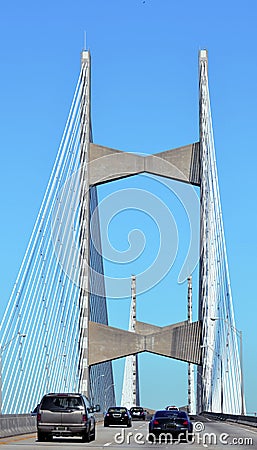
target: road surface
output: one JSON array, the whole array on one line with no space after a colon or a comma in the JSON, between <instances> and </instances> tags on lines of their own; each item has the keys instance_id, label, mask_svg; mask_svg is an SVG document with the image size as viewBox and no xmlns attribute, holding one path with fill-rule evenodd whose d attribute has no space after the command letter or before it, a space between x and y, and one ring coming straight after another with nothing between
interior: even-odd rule
<instances>
[{"instance_id":1,"label":"road surface","mask_svg":"<svg viewBox=\"0 0 257 450\"><path fill-rule=\"evenodd\" d=\"M257 430L249 427L232 424L199 419L199 421L194 421L195 433L195 437L192 443L183 442L177 443L170 443L164 442L153 444L148 442L147 438L148 430L148 421L144 422L134 421L132 428L114 427L104 428L102 422L97 424L96 440L89 443L82 443L80 438L76 438L72 439L68 438L54 438L52 442L37 442L35 434L0 439L0 446L5 450L25 450L42 449L46 450L51 449L78 450L87 448L97 450L110 450L124 448L132 450L160 448L164 449L181 448L181 450L210 448L214 450L239 449L257 449Z\"/></svg>"}]
</instances>

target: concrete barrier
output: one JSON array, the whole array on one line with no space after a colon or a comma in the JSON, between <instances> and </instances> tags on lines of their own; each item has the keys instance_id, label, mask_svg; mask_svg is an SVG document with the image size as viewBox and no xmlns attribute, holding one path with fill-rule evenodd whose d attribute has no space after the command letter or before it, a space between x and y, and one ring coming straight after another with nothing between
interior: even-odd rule
<instances>
[{"instance_id":1,"label":"concrete barrier","mask_svg":"<svg viewBox=\"0 0 257 450\"><path fill-rule=\"evenodd\" d=\"M95 417L96 423L101 422L103 422L104 417L104 413L102 412L97 412L99 413L95 413Z\"/></svg>"},{"instance_id":2,"label":"concrete barrier","mask_svg":"<svg viewBox=\"0 0 257 450\"><path fill-rule=\"evenodd\" d=\"M6 437L18 435L31 433L36 432L36 417L32 416L28 414L21 414L17 415L0 415L0 437Z\"/></svg>"},{"instance_id":3,"label":"concrete barrier","mask_svg":"<svg viewBox=\"0 0 257 450\"><path fill-rule=\"evenodd\" d=\"M29 414L22 414L18 415L0 415L0 438L31 433L35 433L37 429L36 424L36 416L32 416ZM96 413L95 416L96 422L100 422L103 421L103 413Z\"/></svg>"},{"instance_id":4,"label":"concrete barrier","mask_svg":"<svg viewBox=\"0 0 257 450\"><path fill-rule=\"evenodd\" d=\"M202 415L209 418L212 418L213 420L226 421L232 422L244 425L248 425L253 427L257 427L257 417L255 416L241 415L236 415L219 413L203 412Z\"/></svg>"},{"instance_id":5,"label":"concrete barrier","mask_svg":"<svg viewBox=\"0 0 257 450\"><path fill-rule=\"evenodd\" d=\"M0 415L0 438L31 433L33 433L37 431L36 422L36 417L26 414L21 414L19 415ZM96 413L95 416L96 422L100 422L103 421L103 413Z\"/></svg>"}]
</instances>

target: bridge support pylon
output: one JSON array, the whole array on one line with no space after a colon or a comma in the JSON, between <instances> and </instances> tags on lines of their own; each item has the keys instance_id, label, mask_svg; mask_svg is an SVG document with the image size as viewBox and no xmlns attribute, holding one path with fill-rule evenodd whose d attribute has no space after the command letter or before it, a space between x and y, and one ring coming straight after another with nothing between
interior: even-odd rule
<instances>
[{"instance_id":1,"label":"bridge support pylon","mask_svg":"<svg viewBox=\"0 0 257 450\"><path fill-rule=\"evenodd\" d=\"M125 362L124 374L122 392L121 404L125 407L130 408L134 406L140 405L139 386L138 360L138 354L134 354L126 357ZM132 274L131 281L131 298L130 317L128 331L135 332L136 328L136 276Z\"/></svg>"}]
</instances>

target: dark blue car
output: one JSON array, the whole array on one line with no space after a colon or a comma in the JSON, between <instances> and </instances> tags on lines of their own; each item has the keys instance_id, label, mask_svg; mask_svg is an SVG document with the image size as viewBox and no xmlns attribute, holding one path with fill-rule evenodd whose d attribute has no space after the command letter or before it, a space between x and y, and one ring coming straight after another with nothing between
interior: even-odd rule
<instances>
[{"instance_id":1,"label":"dark blue car","mask_svg":"<svg viewBox=\"0 0 257 450\"><path fill-rule=\"evenodd\" d=\"M170 440L175 439L180 440L184 440L192 441L193 435L193 426L191 421L189 417L186 412L177 410L157 410L149 424L149 441L154 442L158 442L158 439L165 439L169 438Z\"/></svg>"}]
</instances>

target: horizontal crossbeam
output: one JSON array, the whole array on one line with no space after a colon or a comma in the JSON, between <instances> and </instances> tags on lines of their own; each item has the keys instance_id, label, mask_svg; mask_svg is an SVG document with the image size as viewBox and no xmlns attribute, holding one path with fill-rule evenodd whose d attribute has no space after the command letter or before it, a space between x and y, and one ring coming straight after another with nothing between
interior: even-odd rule
<instances>
[{"instance_id":1,"label":"horizontal crossbeam","mask_svg":"<svg viewBox=\"0 0 257 450\"><path fill-rule=\"evenodd\" d=\"M143 352L149 352L180 360L197 364L201 364L201 321L191 323L187 322L183 322L163 327L159 327L141 322L136 322L136 331L132 332L113 327L90 321L89 324L89 365L99 364L98 363L123 357Z\"/></svg>"},{"instance_id":2,"label":"horizontal crossbeam","mask_svg":"<svg viewBox=\"0 0 257 450\"><path fill-rule=\"evenodd\" d=\"M89 185L96 185L142 173L149 173L196 185L200 185L199 168L200 164L199 155L199 142L166 151L153 155L143 156L133 153L129 153L114 149L90 143L89 154L89 165L88 169L89 175Z\"/></svg>"}]
</instances>

